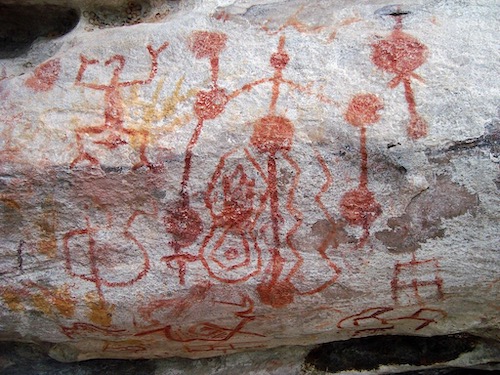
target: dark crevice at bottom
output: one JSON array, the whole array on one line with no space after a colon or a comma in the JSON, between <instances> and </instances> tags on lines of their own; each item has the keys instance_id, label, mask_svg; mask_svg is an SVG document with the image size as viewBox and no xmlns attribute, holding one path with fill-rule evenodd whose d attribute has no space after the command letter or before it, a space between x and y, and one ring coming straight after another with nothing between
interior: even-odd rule
<instances>
[{"instance_id":1,"label":"dark crevice at bottom","mask_svg":"<svg viewBox=\"0 0 500 375\"><path fill-rule=\"evenodd\" d=\"M154 360L123 360L115 359L101 360L97 359L74 363L61 363L51 358L46 354L51 344L39 344L41 345L13 342L0 342L0 375L106 375L116 374L123 375L150 375L155 373L156 366Z\"/></svg>"},{"instance_id":2,"label":"dark crevice at bottom","mask_svg":"<svg viewBox=\"0 0 500 375\"><path fill-rule=\"evenodd\" d=\"M369 337L329 343L321 345L310 352L306 358L305 363L321 371L335 372L349 370L376 370L382 365L392 365L407 364L417 366L427 366L439 363L445 363L457 358L462 354L474 350L480 340L473 336L460 334L456 335L427 337L405 336L385 336ZM412 372L416 375L423 372ZM474 370L468 370L468 375Z\"/></svg>"},{"instance_id":3,"label":"dark crevice at bottom","mask_svg":"<svg viewBox=\"0 0 500 375\"><path fill-rule=\"evenodd\" d=\"M430 369L426 370L414 371L399 373L396 375L492 375L498 373L493 371L485 370L474 369L464 368L446 368L442 369ZM380 374L383 375L389 375L388 373L386 374Z\"/></svg>"}]
</instances>

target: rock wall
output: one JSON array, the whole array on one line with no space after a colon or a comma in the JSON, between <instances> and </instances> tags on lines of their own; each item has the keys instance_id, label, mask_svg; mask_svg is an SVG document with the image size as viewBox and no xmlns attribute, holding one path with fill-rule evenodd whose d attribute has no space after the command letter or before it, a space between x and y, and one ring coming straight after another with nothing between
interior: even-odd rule
<instances>
[{"instance_id":1,"label":"rock wall","mask_svg":"<svg viewBox=\"0 0 500 375\"><path fill-rule=\"evenodd\" d=\"M51 343L50 356L62 361L108 358L206 357L287 345L306 345L374 335L439 335L465 332L498 340L500 137L498 105L498 8L494 1L404 1L397 6L385 1L300 1L202 0L196 1L113 2L104 6L95 1L3 3L0 59L0 318L0 339ZM30 29L25 23L40 13Z\"/></svg>"}]
</instances>

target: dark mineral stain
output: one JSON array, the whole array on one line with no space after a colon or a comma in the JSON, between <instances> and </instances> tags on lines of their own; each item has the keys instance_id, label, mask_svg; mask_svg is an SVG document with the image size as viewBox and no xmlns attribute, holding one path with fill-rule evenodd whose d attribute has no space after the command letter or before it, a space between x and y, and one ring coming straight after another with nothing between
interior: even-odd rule
<instances>
[{"instance_id":1,"label":"dark mineral stain","mask_svg":"<svg viewBox=\"0 0 500 375\"><path fill-rule=\"evenodd\" d=\"M400 5L388 5L381 8L377 9L374 13L379 16L390 16L394 17L403 16L411 14L412 13L408 10L402 10Z\"/></svg>"},{"instance_id":2,"label":"dark mineral stain","mask_svg":"<svg viewBox=\"0 0 500 375\"><path fill-rule=\"evenodd\" d=\"M500 189L500 176L498 177L494 180L496 186L499 191Z\"/></svg>"},{"instance_id":3,"label":"dark mineral stain","mask_svg":"<svg viewBox=\"0 0 500 375\"><path fill-rule=\"evenodd\" d=\"M446 176L438 176L433 184L426 190L413 198L402 215L398 217L393 217L388 220L387 224L390 229L379 232L375 234L376 238L384 243L390 251L397 252L412 252L418 249L422 243L431 238L438 238L444 236L445 231L441 226L442 220L457 217L463 215L478 206L479 200L477 194L472 194L465 188L457 183L453 182Z\"/></svg>"},{"instance_id":4,"label":"dark mineral stain","mask_svg":"<svg viewBox=\"0 0 500 375\"><path fill-rule=\"evenodd\" d=\"M331 222L327 219L318 221L311 227L311 234L325 240L328 238L330 245L335 248L339 246L340 244L355 243L356 239L353 237L348 235L345 229L347 223L343 220L336 222Z\"/></svg>"},{"instance_id":5,"label":"dark mineral stain","mask_svg":"<svg viewBox=\"0 0 500 375\"><path fill-rule=\"evenodd\" d=\"M485 128L485 132L483 136L484 141L490 149L491 157L498 162L500 162L500 118L494 118L493 120L486 124Z\"/></svg>"},{"instance_id":6,"label":"dark mineral stain","mask_svg":"<svg viewBox=\"0 0 500 375\"><path fill-rule=\"evenodd\" d=\"M482 136L453 142L453 143L443 148L430 148L426 150L426 153L429 157L431 161L439 161L448 159L457 152L464 152L480 148L484 148L489 149L492 160L500 161L500 117L495 117L485 124L485 130Z\"/></svg>"},{"instance_id":7,"label":"dark mineral stain","mask_svg":"<svg viewBox=\"0 0 500 375\"><path fill-rule=\"evenodd\" d=\"M21 208L17 201L8 198L4 198L0 197L0 238L4 238L17 232L22 225L23 221L23 217L21 213Z\"/></svg>"}]
</instances>

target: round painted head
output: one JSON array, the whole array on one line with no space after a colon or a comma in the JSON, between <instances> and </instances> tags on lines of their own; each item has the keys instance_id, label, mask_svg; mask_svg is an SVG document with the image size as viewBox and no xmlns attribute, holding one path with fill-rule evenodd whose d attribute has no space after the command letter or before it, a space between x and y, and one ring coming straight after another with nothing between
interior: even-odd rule
<instances>
[{"instance_id":1,"label":"round painted head","mask_svg":"<svg viewBox=\"0 0 500 375\"><path fill-rule=\"evenodd\" d=\"M275 154L279 151L287 151L291 149L293 140L294 130L294 126L290 120L281 116L269 115L258 120L254 125L254 130L250 142L258 150L263 153Z\"/></svg>"},{"instance_id":2,"label":"round painted head","mask_svg":"<svg viewBox=\"0 0 500 375\"><path fill-rule=\"evenodd\" d=\"M203 225L200 217L198 213L187 205L181 202L172 206L165 216L164 221L167 233L171 233L176 244L181 247L186 247L194 243L202 231Z\"/></svg>"},{"instance_id":3,"label":"round painted head","mask_svg":"<svg viewBox=\"0 0 500 375\"><path fill-rule=\"evenodd\" d=\"M380 119L379 110L383 109L383 103L376 95L369 93L356 94L350 101L344 118L352 125L358 127L363 127L378 122Z\"/></svg>"},{"instance_id":4,"label":"round painted head","mask_svg":"<svg viewBox=\"0 0 500 375\"><path fill-rule=\"evenodd\" d=\"M220 88L215 88L209 91L200 91L196 96L196 100L194 104L194 111L197 117L202 120L209 120L214 119L220 115L224 110L229 98L224 89Z\"/></svg>"},{"instance_id":5,"label":"round painted head","mask_svg":"<svg viewBox=\"0 0 500 375\"><path fill-rule=\"evenodd\" d=\"M217 57L226 46L227 36L223 33L204 31L195 31L191 36L189 43L189 47L194 54L196 58L212 58Z\"/></svg>"},{"instance_id":6,"label":"round painted head","mask_svg":"<svg viewBox=\"0 0 500 375\"><path fill-rule=\"evenodd\" d=\"M365 228L370 226L378 217L382 212L380 204L376 201L373 193L365 188L361 187L347 192L342 198L340 202L340 206L342 215L351 225L361 226Z\"/></svg>"},{"instance_id":7,"label":"round painted head","mask_svg":"<svg viewBox=\"0 0 500 375\"><path fill-rule=\"evenodd\" d=\"M270 61L271 66L275 69L280 70L284 69L287 65L290 59L289 55L285 52L280 51L280 52L273 53L271 56Z\"/></svg>"},{"instance_id":8,"label":"round painted head","mask_svg":"<svg viewBox=\"0 0 500 375\"><path fill-rule=\"evenodd\" d=\"M395 30L388 38L378 41L372 45L372 60L375 65L388 72L397 74L399 76L407 76L426 61L427 47L415 38L399 30Z\"/></svg>"}]
</instances>

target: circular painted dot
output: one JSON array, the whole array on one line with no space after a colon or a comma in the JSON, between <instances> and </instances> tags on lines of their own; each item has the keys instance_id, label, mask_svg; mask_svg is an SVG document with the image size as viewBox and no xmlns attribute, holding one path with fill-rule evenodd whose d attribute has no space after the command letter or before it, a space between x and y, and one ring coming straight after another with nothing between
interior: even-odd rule
<instances>
[{"instance_id":1,"label":"circular painted dot","mask_svg":"<svg viewBox=\"0 0 500 375\"><path fill-rule=\"evenodd\" d=\"M226 46L227 36L222 33L203 31L195 31L192 35L189 41L189 47L194 54L196 58L210 58L217 57Z\"/></svg>"},{"instance_id":2,"label":"circular painted dot","mask_svg":"<svg viewBox=\"0 0 500 375\"><path fill-rule=\"evenodd\" d=\"M239 254L239 252L236 248L232 247L231 247L224 252L224 257L229 261L233 260L237 258Z\"/></svg>"},{"instance_id":3,"label":"circular painted dot","mask_svg":"<svg viewBox=\"0 0 500 375\"><path fill-rule=\"evenodd\" d=\"M359 189L352 190L346 193L342 198L340 204L342 216L352 225L364 226L368 226L376 220L376 219L382 212L380 204L376 201L373 193L366 188L357 188Z\"/></svg>"},{"instance_id":4,"label":"circular painted dot","mask_svg":"<svg viewBox=\"0 0 500 375\"><path fill-rule=\"evenodd\" d=\"M279 52L272 54L270 59L270 63L273 68L280 70L284 69L288 63L290 59L289 55L287 53L283 52Z\"/></svg>"},{"instance_id":5,"label":"circular painted dot","mask_svg":"<svg viewBox=\"0 0 500 375\"><path fill-rule=\"evenodd\" d=\"M375 123L380 120L379 110L383 109L383 103L376 95L369 93L365 94L357 94L350 100L347 111L345 115L347 122L354 126L360 127Z\"/></svg>"},{"instance_id":6,"label":"circular painted dot","mask_svg":"<svg viewBox=\"0 0 500 375\"><path fill-rule=\"evenodd\" d=\"M221 88L216 88L209 91L201 91L197 94L196 99L194 106L194 111L197 117L204 120L214 119L221 114L224 110L226 105L229 100L225 90Z\"/></svg>"},{"instance_id":7,"label":"circular painted dot","mask_svg":"<svg viewBox=\"0 0 500 375\"><path fill-rule=\"evenodd\" d=\"M415 38L407 34L400 31L395 31L387 38L372 45L373 50L372 57L373 63L385 71L404 76L415 70L425 62L426 58L427 47L421 43Z\"/></svg>"},{"instance_id":8,"label":"circular painted dot","mask_svg":"<svg viewBox=\"0 0 500 375\"><path fill-rule=\"evenodd\" d=\"M175 205L165 216L164 220L167 233L171 233L175 241L179 246L184 247L188 246L195 242L198 237L201 233L203 227L201 219L198 213L188 206L181 202L181 203Z\"/></svg>"}]
</instances>

